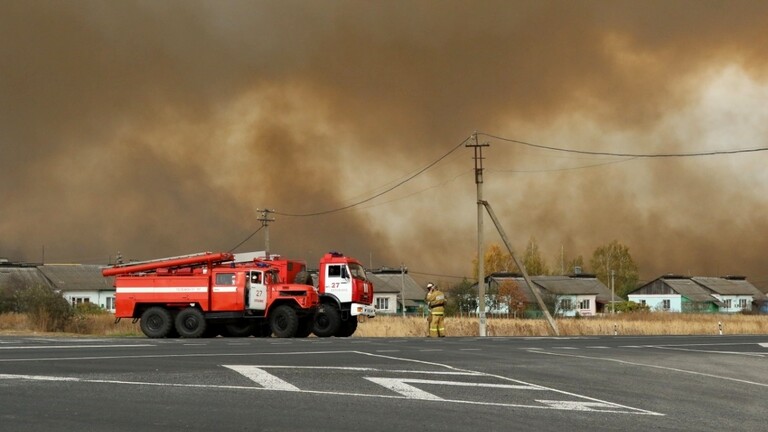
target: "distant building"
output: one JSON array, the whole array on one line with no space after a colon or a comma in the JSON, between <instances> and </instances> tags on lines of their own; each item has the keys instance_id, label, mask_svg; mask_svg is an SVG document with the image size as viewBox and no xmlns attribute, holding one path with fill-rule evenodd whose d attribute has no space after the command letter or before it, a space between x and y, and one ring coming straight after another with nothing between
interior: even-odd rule
<instances>
[{"instance_id":1,"label":"distant building","mask_svg":"<svg viewBox=\"0 0 768 432\"><path fill-rule=\"evenodd\" d=\"M592 316L609 311L612 297L610 289L607 287L592 274L575 274L563 276L530 276L531 281L540 291L542 298L558 316ZM510 314L510 299L505 297L504 285L515 287L519 295L518 301L525 304L518 306L527 310L527 315L536 314L540 309L534 296L521 274L513 273L494 273L486 277L486 313ZM613 300L617 302L623 301L620 297L614 295Z\"/></svg>"},{"instance_id":2,"label":"distant building","mask_svg":"<svg viewBox=\"0 0 768 432\"><path fill-rule=\"evenodd\" d=\"M732 313L744 311L756 311L766 303L767 297L742 276L708 277L693 277L678 275L664 275L636 289L628 294L629 300L648 306L652 310L674 312L711 312Z\"/></svg>"},{"instance_id":3,"label":"distant building","mask_svg":"<svg viewBox=\"0 0 768 432\"><path fill-rule=\"evenodd\" d=\"M45 286L59 293L73 306L83 303L92 303L106 310L114 312L115 290L112 283L112 278L104 278L101 273L103 266L93 265L67 264L37 264L15 263L5 261L0 264L0 288L12 287L17 288L27 288L35 286Z\"/></svg>"},{"instance_id":4,"label":"distant building","mask_svg":"<svg viewBox=\"0 0 768 432\"><path fill-rule=\"evenodd\" d=\"M367 276L372 282L374 286L374 303L377 313L386 314L402 314L405 307L405 314L421 314L426 308L425 297L427 291L408 275L407 270L403 272L398 268L385 268L368 271Z\"/></svg>"}]
</instances>

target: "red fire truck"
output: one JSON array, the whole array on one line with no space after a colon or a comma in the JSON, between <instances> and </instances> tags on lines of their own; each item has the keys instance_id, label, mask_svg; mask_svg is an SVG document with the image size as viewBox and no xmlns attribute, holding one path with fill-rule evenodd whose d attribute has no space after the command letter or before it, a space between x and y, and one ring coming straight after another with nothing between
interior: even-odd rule
<instances>
[{"instance_id":1,"label":"red fire truck","mask_svg":"<svg viewBox=\"0 0 768 432\"><path fill-rule=\"evenodd\" d=\"M236 262L232 253L206 253L113 266L102 271L103 276L113 276L116 290L116 319L131 318L139 321L142 332L150 338L174 337L179 336L189 338L220 335L233 336L244 336L248 335L286 337L305 337L310 334L314 317L318 309L319 297L312 285L284 283L279 268L267 262L259 260Z\"/></svg>"},{"instance_id":2,"label":"red fire truck","mask_svg":"<svg viewBox=\"0 0 768 432\"><path fill-rule=\"evenodd\" d=\"M320 297L320 305L314 318L312 333L319 337L328 337L332 336L343 337L351 336L357 330L358 316L375 317L374 296L373 283L367 279L365 270L361 263L357 260L337 252L329 252L322 257L319 264L316 284ZM276 257L266 261L280 269L281 276L296 283L309 284L314 283L303 262Z\"/></svg>"}]
</instances>

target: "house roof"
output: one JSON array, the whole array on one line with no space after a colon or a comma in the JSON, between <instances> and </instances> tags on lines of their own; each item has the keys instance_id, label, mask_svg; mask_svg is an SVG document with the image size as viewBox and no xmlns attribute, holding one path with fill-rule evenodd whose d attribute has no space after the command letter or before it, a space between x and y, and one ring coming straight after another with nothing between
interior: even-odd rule
<instances>
[{"instance_id":1,"label":"house roof","mask_svg":"<svg viewBox=\"0 0 768 432\"><path fill-rule=\"evenodd\" d=\"M78 291L83 290L88 291L113 290L112 278L104 277L101 272L103 266L93 265L65 264L47 264L36 267L39 271L49 282L54 288L63 291Z\"/></svg>"},{"instance_id":2,"label":"house roof","mask_svg":"<svg viewBox=\"0 0 768 432\"><path fill-rule=\"evenodd\" d=\"M710 292L703 287L692 280L687 278L683 279L664 279L664 283L669 286L672 290L694 302L713 302L717 300L712 296Z\"/></svg>"},{"instance_id":3,"label":"house roof","mask_svg":"<svg viewBox=\"0 0 768 432\"><path fill-rule=\"evenodd\" d=\"M763 299L767 296L742 277L693 277L692 280L717 294L724 295L747 295L752 296L756 299Z\"/></svg>"},{"instance_id":4,"label":"house roof","mask_svg":"<svg viewBox=\"0 0 768 432\"><path fill-rule=\"evenodd\" d=\"M423 302L426 295L426 290L420 286L417 282L406 273L401 275L401 271L377 270L367 272L367 277L374 283L374 293L395 293L399 294L403 291L406 303L409 307L408 301Z\"/></svg>"},{"instance_id":5,"label":"house roof","mask_svg":"<svg viewBox=\"0 0 768 432\"><path fill-rule=\"evenodd\" d=\"M0 266L0 287L14 286L18 284L18 287L28 287L40 285L50 287L50 283L36 267L32 266Z\"/></svg>"},{"instance_id":6,"label":"house roof","mask_svg":"<svg viewBox=\"0 0 768 432\"><path fill-rule=\"evenodd\" d=\"M693 277L674 275L667 275L658 278L638 288L629 294L633 295L654 294L665 294L676 293L694 302L710 302L720 305L724 305L714 295L750 295L756 300L765 300L767 296L742 277Z\"/></svg>"},{"instance_id":7,"label":"house roof","mask_svg":"<svg viewBox=\"0 0 768 432\"><path fill-rule=\"evenodd\" d=\"M610 303L611 299L611 292L609 288L592 275L576 275L572 276L532 276L531 281L541 289L554 294L561 295L596 295L596 301L600 303ZM522 275L506 273L489 275L489 283L499 284L509 281L516 283L521 289L522 293L526 296L527 300L531 302L535 300L532 294L527 288L527 285ZM614 301L623 301L620 297L614 295Z\"/></svg>"}]
</instances>

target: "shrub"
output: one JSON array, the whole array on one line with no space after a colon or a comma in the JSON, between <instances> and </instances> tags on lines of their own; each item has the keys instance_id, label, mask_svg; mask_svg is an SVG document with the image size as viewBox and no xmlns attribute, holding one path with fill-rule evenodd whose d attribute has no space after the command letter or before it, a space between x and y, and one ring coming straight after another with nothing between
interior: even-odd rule
<instances>
[{"instance_id":1,"label":"shrub","mask_svg":"<svg viewBox=\"0 0 768 432\"><path fill-rule=\"evenodd\" d=\"M31 325L35 327L36 330L45 332L62 331L64 330L73 313L72 309L66 300L59 294L47 287L41 285L37 285L15 292L16 306L17 311L27 314Z\"/></svg>"},{"instance_id":2,"label":"shrub","mask_svg":"<svg viewBox=\"0 0 768 432\"><path fill-rule=\"evenodd\" d=\"M617 313L626 312L646 312L650 310L648 306L638 303L632 301L614 302L614 306ZM611 306L608 304L606 311L610 311Z\"/></svg>"}]
</instances>

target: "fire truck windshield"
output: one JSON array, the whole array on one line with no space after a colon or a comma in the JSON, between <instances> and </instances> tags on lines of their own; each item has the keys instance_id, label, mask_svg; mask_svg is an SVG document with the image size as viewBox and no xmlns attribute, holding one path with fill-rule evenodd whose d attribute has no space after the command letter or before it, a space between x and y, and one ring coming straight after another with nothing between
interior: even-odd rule
<instances>
[{"instance_id":1,"label":"fire truck windshield","mask_svg":"<svg viewBox=\"0 0 768 432\"><path fill-rule=\"evenodd\" d=\"M265 272L267 284L273 284L282 283L281 278L280 280L279 272L276 270L271 270L266 273Z\"/></svg>"},{"instance_id":2,"label":"fire truck windshield","mask_svg":"<svg viewBox=\"0 0 768 432\"><path fill-rule=\"evenodd\" d=\"M367 280L365 269L359 264L354 263L350 263L349 266L350 273L354 279Z\"/></svg>"}]
</instances>

